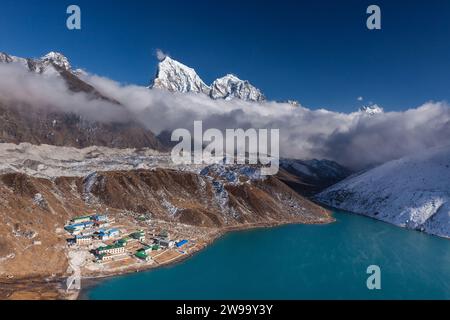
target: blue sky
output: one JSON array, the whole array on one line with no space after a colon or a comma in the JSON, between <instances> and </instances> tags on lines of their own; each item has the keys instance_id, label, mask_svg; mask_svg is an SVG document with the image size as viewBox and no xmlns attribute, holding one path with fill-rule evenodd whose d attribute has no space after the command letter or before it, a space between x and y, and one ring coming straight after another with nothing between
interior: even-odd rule
<instances>
[{"instance_id":1,"label":"blue sky","mask_svg":"<svg viewBox=\"0 0 450 320\"><path fill-rule=\"evenodd\" d=\"M223 2L203 0L183 1L104 0L74 1L52 0L31 1L3 0L0 11L0 51L20 56L40 56L51 50L60 51L70 58L73 65L124 83L148 85L156 67L155 49L160 48L175 58L194 68L207 83L227 73L233 73L252 82L272 100L296 99L306 106L312 108L325 107L329 109L347 112L359 108L358 95L381 105L388 110L401 110L419 105L430 100L450 100L450 1L439 0L423 1L367 1L363 0L329 1L290 1L230 0ZM69 4L78 4L82 11L82 31L70 31L66 29L66 9ZM382 31L369 31L366 27L366 7L371 4L378 4L382 11Z\"/></svg>"}]
</instances>

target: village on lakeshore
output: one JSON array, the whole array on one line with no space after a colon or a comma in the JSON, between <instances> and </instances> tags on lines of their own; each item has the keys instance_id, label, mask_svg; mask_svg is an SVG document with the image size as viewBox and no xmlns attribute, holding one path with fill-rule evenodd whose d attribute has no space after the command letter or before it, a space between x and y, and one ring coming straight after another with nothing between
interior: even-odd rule
<instances>
[{"instance_id":1,"label":"village on lakeshore","mask_svg":"<svg viewBox=\"0 0 450 320\"><path fill-rule=\"evenodd\" d=\"M171 228L171 225L166 225L159 223L151 224L149 220L130 225L118 222L108 214L96 214L84 215L73 218L65 225L64 229L70 236L67 241L69 256L82 258L72 258L70 265L86 269L88 274L104 271L104 273L122 271L134 268L139 269L148 265L167 263L201 248L194 237L188 238L183 237L183 234L193 235L189 231L181 232L183 226L173 230L173 234L163 227Z\"/></svg>"}]
</instances>

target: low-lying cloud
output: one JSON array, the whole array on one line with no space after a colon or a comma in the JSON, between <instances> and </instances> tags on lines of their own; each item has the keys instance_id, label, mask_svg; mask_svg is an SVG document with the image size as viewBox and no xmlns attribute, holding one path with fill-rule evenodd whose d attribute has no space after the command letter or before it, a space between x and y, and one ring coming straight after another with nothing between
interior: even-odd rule
<instances>
[{"instance_id":1,"label":"low-lying cloud","mask_svg":"<svg viewBox=\"0 0 450 320\"><path fill-rule=\"evenodd\" d=\"M129 121L131 116L156 134L180 128L192 128L194 120L203 120L204 129L211 128L274 128L280 129L280 151L282 156L301 159L322 158L332 160L356 170L365 168L436 146L448 145L450 134L450 106L444 102L430 102L416 108L401 112L389 112L372 116L357 112L347 114L323 110L311 110L301 106L294 107L286 103L267 102L259 104L236 100L231 101L213 100L201 94L178 94L131 85L122 85L109 79L91 75L83 76L84 80L92 85L104 95L118 101L121 105L99 100L94 100L84 93L73 93L69 91L59 77L34 75L24 71L16 66L0 65L0 99L18 101L34 106L59 108L63 111L72 111L96 121Z\"/></svg>"},{"instance_id":2,"label":"low-lying cloud","mask_svg":"<svg viewBox=\"0 0 450 320\"><path fill-rule=\"evenodd\" d=\"M119 121L127 121L131 120L131 116L128 110L122 106L100 99L94 99L84 92L75 93L68 90L65 81L55 74L50 74L42 75L31 72L21 65L13 63L9 64L0 63L0 102L5 102L11 104L21 104L38 108L53 109L65 112L74 112L94 121L102 121L106 122Z\"/></svg>"}]
</instances>

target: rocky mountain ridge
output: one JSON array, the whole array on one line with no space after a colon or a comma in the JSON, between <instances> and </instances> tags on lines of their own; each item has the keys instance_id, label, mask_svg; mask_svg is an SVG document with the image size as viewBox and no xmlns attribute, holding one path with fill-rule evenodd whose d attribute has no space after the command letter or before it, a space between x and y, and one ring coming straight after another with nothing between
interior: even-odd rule
<instances>
[{"instance_id":1,"label":"rocky mountain ridge","mask_svg":"<svg viewBox=\"0 0 450 320\"><path fill-rule=\"evenodd\" d=\"M156 75L152 83L149 88L161 89L173 92L205 94L214 99L226 99L224 100L240 99L245 101L262 102L267 100L260 90L255 87L248 81L239 79L237 76L230 74L216 80L209 86L202 80L195 70L175 60L168 56L164 56L159 63Z\"/></svg>"}]
</instances>

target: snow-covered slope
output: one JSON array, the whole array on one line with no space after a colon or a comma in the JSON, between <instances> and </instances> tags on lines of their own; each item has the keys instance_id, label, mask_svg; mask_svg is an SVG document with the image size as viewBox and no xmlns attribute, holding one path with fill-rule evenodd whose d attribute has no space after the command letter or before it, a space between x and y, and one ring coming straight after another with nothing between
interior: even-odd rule
<instances>
[{"instance_id":1,"label":"snow-covered slope","mask_svg":"<svg viewBox=\"0 0 450 320\"><path fill-rule=\"evenodd\" d=\"M231 74L225 76L214 81L211 87L210 97L214 99L223 99L230 100L236 98L248 101L264 101L265 98L261 91L249 83L248 81L242 80Z\"/></svg>"},{"instance_id":2,"label":"snow-covered slope","mask_svg":"<svg viewBox=\"0 0 450 320\"><path fill-rule=\"evenodd\" d=\"M189 93L188 92L205 94L214 99L223 99L230 100L235 98L244 100L257 102L264 101L265 98L261 91L249 83L248 81L242 80L233 75L229 74L214 81L211 86L206 85L204 81L198 75L195 70L167 56L163 56L159 63L156 75L152 83L149 88L154 88L167 90L173 92Z\"/></svg>"},{"instance_id":3,"label":"snow-covered slope","mask_svg":"<svg viewBox=\"0 0 450 320\"><path fill-rule=\"evenodd\" d=\"M159 89L165 89L173 92L177 92L188 93L186 92L202 93L209 94L210 89L197 74L195 70L167 56L163 60L159 62L156 76L151 87Z\"/></svg>"},{"instance_id":4,"label":"snow-covered slope","mask_svg":"<svg viewBox=\"0 0 450 320\"><path fill-rule=\"evenodd\" d=\"M329 188L317 196L317 200L333 207L365 215L408 228L419 230L435 235L450 238L450 146L428 150L420 154L389 162L356 176L351 177Z\"/></svg>"}]
</instances>

